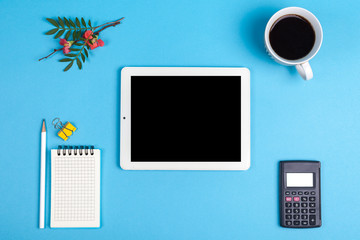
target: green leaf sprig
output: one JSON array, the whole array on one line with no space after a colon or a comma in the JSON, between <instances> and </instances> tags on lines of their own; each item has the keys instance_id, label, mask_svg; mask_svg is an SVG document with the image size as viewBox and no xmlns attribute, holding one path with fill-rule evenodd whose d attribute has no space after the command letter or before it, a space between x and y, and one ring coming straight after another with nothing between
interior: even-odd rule
<instances>
[{"instance_id":1,"label":"green leaf sprig","mask_svg":"<svg viewBox=\"0 0 360 240\"><path fill-rule=\"evenodd\" d=\"M53 19L49 18L45 19L55 27L57 27L52 29L45 33L47 35L53 35L55 34L54 38L56 39L60 37L64 34L65 34L65 39L67 40L72 36L73 41L79 40L83 31L89 30L93 31L95 28L91 26L91 21L89 20L87 25L83 17L81 19L82 27L78 18L75 19L75 23L70 19L68 19L65 17L62 18L58 17L57 21Z\"/></svg>"},{"instance_id":2,"label":"green leaf sprig","mask_svg":"<svg viewBox=\"0 0 360 240\"><path fill-rule=\"evenodd\" d=\"M89 56L88 50L89 50L91 45L98 40L99 33L109 27L119 25L124 18L122 18L116 21L110 22L94 27L92 25L90 20L86 23L85 19L82 16L80 19L76 17L74 21L65 17L57 17L56 19L48 18L46 20L55 27L44 34L49 35L54 35L54 38L57 39L64 35L64 39L72 46L69 49L70 53L65 54L66 57L59 60L59 62L68 62L68 64L63 71L68 71L73 65L75 61L79 69L82 69L83 64ZM38 60L40 61L46 59L57 52L63 50L65 46L63 48L55 49L52 53L45 57ZM91 31L92 38L86 38L82 37L86 31Z\"/></svg>"}]
</instances>

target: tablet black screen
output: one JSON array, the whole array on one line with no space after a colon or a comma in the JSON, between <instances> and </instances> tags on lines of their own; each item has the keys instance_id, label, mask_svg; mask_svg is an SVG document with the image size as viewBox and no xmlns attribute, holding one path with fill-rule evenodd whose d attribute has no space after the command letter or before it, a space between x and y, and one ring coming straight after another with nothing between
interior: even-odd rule
<instances>
[{"instance_id":1,"label":"tablet black screen","mask_svg":"<svg viewBox=\"0 0 360 240\"><path fill-rule=\"evenodd\" d=\"M240 133L241 129L241 100L240 96L241 90L240 76L131 76L131 161L136 162L240 162L241 137Z\"/></svg>"}]
</instances>

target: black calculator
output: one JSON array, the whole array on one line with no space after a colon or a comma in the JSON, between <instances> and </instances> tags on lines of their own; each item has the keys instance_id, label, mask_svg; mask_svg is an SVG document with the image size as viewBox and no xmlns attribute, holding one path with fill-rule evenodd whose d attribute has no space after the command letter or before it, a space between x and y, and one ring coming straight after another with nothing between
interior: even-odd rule
<instances>
[{"instance_id":1,"label":"black calculator","mask_svg":"<svg viewBox=\"0 0 360 240\"><path fill-rule=\"evenodd\" d=\"M293 228L306 228L321 227L321 204L320 181L320 161L280 161L280 224L282 227Z\"/></svg>"}]
</instances>

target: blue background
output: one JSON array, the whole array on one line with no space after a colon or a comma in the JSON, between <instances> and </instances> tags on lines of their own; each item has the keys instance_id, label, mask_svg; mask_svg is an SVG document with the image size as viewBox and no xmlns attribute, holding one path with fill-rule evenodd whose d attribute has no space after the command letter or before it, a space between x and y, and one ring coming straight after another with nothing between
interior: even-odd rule
<instances>
[{"instance_id":1,"label":"blue background","mask_svg":"<svg viewBox=\"0 0 360 240\"><path fill-rule=\"evenodd\" d=\"M359 21L360 1L310 0L297 1L285 0L218 1L200 0L166 1L125 0L100 1L60 1L0 0L1 42L0 79L0 239L261 239L354 239L359 237L360 194L358 190L360 162L360 112ZM125 66L167 66L248 67L251 72L251 168L247 171L122 171L119 166L119 99L120 69ZM38 230L40 134L41 120L46 118L48 131L48 152L64 142L58 137L50 122L55 116L73 123L79 128L66 144L92 144L102 149L101 229L50 229L50 188L47 184L46 229ZM308 9L316 15L322 24L324 35L323 45L317 56L311 62L315 78L308 82L303 81L293 68L278 65L264 52L263 33L267 20L279 9L294 5ZM315 229L287 229L279 227L278 200L278 161L288 159L320 160L322 164L322 209L323 227ZM59 46L58 41L43 34L53 27L44 20L56 16L92 18L93 26L125 16L123 24L106 30L100 35L106 46L92 51L81 72L74 67L67 73L61 71L67 65L56 61L62 57L60 53L49 59L41 62L36 61Z\"/></svg>"}]
</instances>

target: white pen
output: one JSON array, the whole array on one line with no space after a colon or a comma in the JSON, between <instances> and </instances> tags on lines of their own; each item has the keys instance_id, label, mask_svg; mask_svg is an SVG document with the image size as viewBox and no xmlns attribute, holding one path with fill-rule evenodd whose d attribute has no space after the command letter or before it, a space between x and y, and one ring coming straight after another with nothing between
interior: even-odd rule
<instances>
[{"instance_id":1,"label":"white pen","mask_svg":"<svg viewBox=\"0 0 360 240\"><path fill-rule=\"evenodd\" d=\"M42 128L41 133L41 163L40 170L40 197L39 216L39 228L44 228L45 216L45 178L46 158L46 131L45 120L43 120Z\"/></svg>"}]
</instances>

